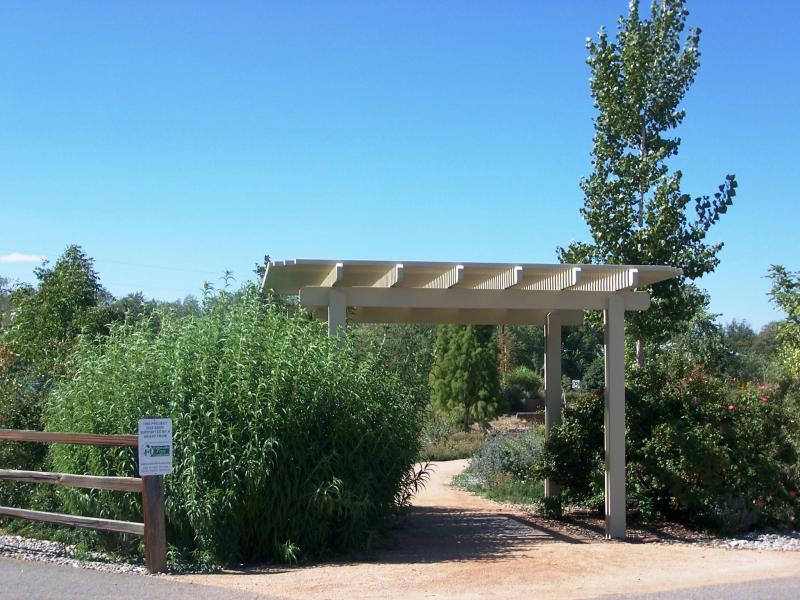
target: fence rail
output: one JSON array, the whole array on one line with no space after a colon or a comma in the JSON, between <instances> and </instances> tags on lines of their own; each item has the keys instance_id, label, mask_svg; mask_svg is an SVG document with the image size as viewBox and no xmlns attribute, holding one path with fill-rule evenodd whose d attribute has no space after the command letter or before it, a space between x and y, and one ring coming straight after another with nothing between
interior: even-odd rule
<instances>
[{"instance_id":1,"label":"fence rail","mask_svg":"<svg viewBox=\"0 0 800 600\"><path fill-rule=\"evenodd\" d=\"M166 542L164 504L165 503L163 475L136 477L99 476L19 470L0 469L0 480L128 492L136 492L142 494L143 522L133 522L47 512L0 506L0 517L16 518L98 530L132 534L145 537L145 561L149 572L154 573L166 570ZM41 443L61 443L99 446L138 447L138 435L105 435L85 433L45 432L26 430L0 429L0 440Z\"/></svg>"}]
</instances>

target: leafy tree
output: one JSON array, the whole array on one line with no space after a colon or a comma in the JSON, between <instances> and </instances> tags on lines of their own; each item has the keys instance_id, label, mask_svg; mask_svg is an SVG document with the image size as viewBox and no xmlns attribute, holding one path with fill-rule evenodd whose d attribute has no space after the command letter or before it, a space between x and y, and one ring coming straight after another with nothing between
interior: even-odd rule
<instances>
[{"instance_id":1,"label":"leafy tree","mask_svg":"<svg viewBox=\"0 0 800 600\"><path fill-rule=\"evenodd\" d=\"M537 373L542 375L543 369L544 343L544 334L542 326L513 325L506 328L510 349L510 364L514 366L525 366Z\"/></svg>"},{"instance_id":2,"label":"leafy tree","mask_svg":"<svg viewBox=\"0 0 800 600\"><path fill-rule=\"evenodd\" d=\"M110 296L100 284L91 259L77 246L70 246L51 268L46 262L34 271L38 281L37 287L19 286L10 293L13 314L0 338L0 428L42 429L44 404L53 382L67 373L68 358L74 349L80 332L95 335L106 331L112 315L108 307ZM40 470L45 462L47 447L39 444L2 444L0 448L0 464L7 468ZM24 490L19 486L0 486L0 502L18 506L30 505L30 490ZM41 501L47 493L37 491Z\"/></svg>"},{"instance_id":3,"label":"leafy tree","mask_svg":"<svg viewBox=\"0 0 800 600\"><path fill-rule=\"evenodd\" d=\"M769 275L773 283L770 293L770 297L773 303L786 313L786 319L777 325L778 360L785 374L793 384L800 383L800 272L793 274L780 265L773 265L770 270Z\"/></svg>"},{"instance_id":4,"label":"leafy tree","mask_svg":"<svg viewBox=\"0 0 800 600\"><path fill-rule=\"evenodd\" d=\"M590 229L592 243L577 242L557 250L562 263L666 264L683 268L684 276L648 287L653 299L650 311L630 315L629 328L635 339L659 343L666 340L703 305L703 298L687 283L715 270L722 243L711 244L706 241L708 231L732 203L737 186L736 178L729 174L714 195L694 198L681 191L681 170L670 171L668 162L677 155L681 140L671 132L684 121L685 112L680 105L698 70L700 29L691 29L684 35L687 14L684 0L657 0L651 4L651 19L640 18L638 0L631 0L629 16L620 18L615 41L602 29L595 40L587 39L592 95L597 112L592 154L593 172L580 183L586 200L581 212ZM690 219L687 209L693 203L696 215Z\"/></svg>"},{"instance_id":5,"label":"leafy tree","mask_svg":"<svg viewBox=\"0 0 800 600\"><path fill-rule=\"evenodd\" d=\"M0 276L0 333L3 330L5 321L7 319L11 309L11 304L10 297L11 289L9 280L7 278Z\"/></svg>"},{"instance_id":6,"label":"leafy tree","mask_svg":"<svg viewBox=\"0 0 800 600\"><path fill-rule=\"evenodd\" d=\"M431 400L434 409L462 422L466 431L473 422L484 424L498 413L500 391L497 358L497 343L494 326L468 326L446 325L438 328L434 349L434 363L430 374Z\"/></svg>"},{"instance_id":7,"label":"leafy tree","mask_svg":"<svg viewBox=\"0 0 800 600\"><path fill-rule=\"evenodd\" d=\"M106 332L113 315L108 307L112 297L102 286L93 265L93 259L89 258L79 246L71 245L51 268L45 263L34 271L38 281L37 287L26 286L18 288L11 295L14 314L4 340L22 364L35 370L45 382L63 370L64 359L72 349L78 334L95 335Z\"/></svg>"}]
</instances>

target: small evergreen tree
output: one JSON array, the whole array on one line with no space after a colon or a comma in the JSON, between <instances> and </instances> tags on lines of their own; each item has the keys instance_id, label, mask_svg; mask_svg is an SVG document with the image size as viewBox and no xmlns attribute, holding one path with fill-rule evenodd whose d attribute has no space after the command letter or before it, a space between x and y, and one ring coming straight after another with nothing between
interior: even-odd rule
<instances>
[{"instance_id":1,"label":"small evergreen tree","mask_svg":"<svg viewBox=\"0 0 800 600\"><path fill-rule=\"evenodd\" d=\"M465 431L474 422L484 424L498 413L500 390L497 357L498 350L494 327L488 326L467 326L447 325L438 328L434 349L434 364L430 375L431 401L435 410L463 423Z\"/></svg>"}]
</instances>

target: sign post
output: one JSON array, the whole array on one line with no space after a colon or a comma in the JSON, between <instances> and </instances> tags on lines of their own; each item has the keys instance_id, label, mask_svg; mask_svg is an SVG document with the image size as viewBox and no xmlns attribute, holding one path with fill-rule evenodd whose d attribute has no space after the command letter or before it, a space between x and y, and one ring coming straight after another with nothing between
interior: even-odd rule
<instances>
[{"instance_id":1,"label":"sign post","mask_svg":"<svg viewBox=\"0 0 800 600\"><path fill-rule=\"evenodd\" d=\"M166 538L164 504L165 497L163 476L173 472L172 420L159 418L141 418L138 425L138 444L139 474L142 479L142 499L144 523L145 551L145 558L148 569L151 573L160 572L166 570Z\"/></svg>"}]
</instances>

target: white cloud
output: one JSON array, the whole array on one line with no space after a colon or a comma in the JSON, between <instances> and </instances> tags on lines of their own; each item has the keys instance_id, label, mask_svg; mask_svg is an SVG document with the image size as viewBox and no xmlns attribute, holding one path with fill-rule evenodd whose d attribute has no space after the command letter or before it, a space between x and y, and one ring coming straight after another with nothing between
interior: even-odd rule
<instances>
[{"instance_id":1,"label":"white cloud","mask_svg":"<svg viewBox=\"0 0 800 600\"><path fill-rule=\"evenodd\" d=\"M5 255L0 255L0 264L17 263L40 262L46 259L46 256L32 255L16 252L12 252Z\"/></svg>"}]
</instances>

